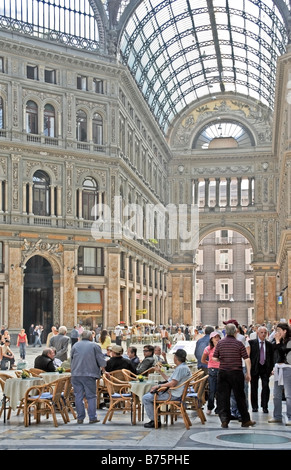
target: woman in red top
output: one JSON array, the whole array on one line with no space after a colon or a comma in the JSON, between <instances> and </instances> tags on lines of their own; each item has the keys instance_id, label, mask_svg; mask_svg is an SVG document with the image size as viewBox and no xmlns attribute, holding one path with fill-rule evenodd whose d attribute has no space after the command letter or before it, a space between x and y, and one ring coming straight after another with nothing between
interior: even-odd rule
<instances>
[{"instance_id":1,"label":"woman in red top","mask_svg":"<svg viewBox=\"0 0 291 470\"><path fill-rule=\"evenodd\" d=\"M23 360L25 359L26 351L26 346L28 343L27 334L26 336L25 329L21 329L20 333L18 334L17 341L17 345L20 349L20 356Z\"/></svg>"},{"instance_id":2,"label":"woman in red top","mask_svg":"<svg viewBox=\"0 0 291 470\"><path fill-rule=\"evenodd\" d=\"M213 331L210 335L210 340L209 344L205 349L202 355L201 362L207 364L208 370L208 374L209 392L207 408L207 413L209 416L214 408L214 402L216 393L217 385L217 377L219 366L219 362L212 360L213 355L216 345L221 338L219 331ZM217 414L217 409L215 409L215 414Z\"/></svg>"}]
</instances>

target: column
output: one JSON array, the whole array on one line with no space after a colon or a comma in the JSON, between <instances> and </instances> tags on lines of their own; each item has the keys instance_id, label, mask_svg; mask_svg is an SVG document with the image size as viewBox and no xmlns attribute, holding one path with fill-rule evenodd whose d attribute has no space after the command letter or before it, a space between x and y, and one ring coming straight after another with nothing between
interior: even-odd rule
<instances>
[{"instance_id":1,"label":"column","mask_svg":"<svg viewBox=\"0 0 291 470\"><path fill-rule=\"evenodd\" d=\"M78 209L79 219L82 219L83 218L82 209L82 189L79 188L78 191Z\"/></svg>"},{"instance_id":2,"label":"column","mask_svg":"<svg viewBox=\"0 0 291 470\"><path fill-rule=\"evenodd\" d=\"M205 203L204 207L207 208L209 208L209 178L205 178Z\"/></svg>"},{"instance_id":3,"label":"column","mask_svg":"<svg viewBox=\"0 0 291 470\"><path fill-rule=\"evenodd\" d=\"M54 192L55 188L53 185L50 185L50 210L51 216L55 216L55 196Z\"/></svg>"},{"instance_id":4,"label":"column","mask_svg":"<svg viewBox=\"0 0 291 470\"><path fill-rule=\"evenodd\" d=\"M29 183L29 214L32 215L33 213L33 184L31 183Z\"/></svg>"},{"instance_id":5,"label":"column","mask_svg":"<svg viewBox=\"0 0 291 470\"><path fill-rule=\"evenodd\" d=\"M241 207L241 183L242 179L243 178L239 177L237 179L237 207Z\"/></svg>"},{"instance_id":6,"label":"column","mask_svg":"<svg viewBox=\"0 0 291 470\"><path fill-rule=\"evenodd\" d=\"M227 178L226 179L226 207L229 208L231 204L230 196L231 182L231 178L229 177Z\"/></svg>"},{"instance_id":7,"label":"column","mask_svg":"<svg viewBox=\"0 0 291 470\"><path fill-rule=\"evenodd\" d=\"M4 192L5 196L4 201L4 212L7 212L8 210L8 183L6 179L3 183L4 185Z\"/></svg>"},{"instance_id":8,"label":"column","mask_svg":"<svg viewBox=\"0 0 291 470\"><path fill-rule=\"evenodd\" d=\"M22 212L25 213L26 213L27 196L27 192L26 190L27 188L26 183L23 183L22 200ZM2 198L2 187L0 187L0 198ZM2 210L2 200L0 203L0 207Z\"/></svg>"},{"instance_id":9,"label":"column","mask_svg":"<svg viewBox=\"0 0 291 470\"><path fill-rule=\"evenodd\" d=\"M215 207L218 208L219 208L220 204L219 203L219 196L220 182L220 178L215 178L216 184L216 196Z\"/></svg>"},{"instance_id":10,"label":"column","mask_svg":"<svg viewBox=\"0 0 291 470\"><path fill-rule=\"evenodd\" d=\"M136 262L136 258L133 258L132 261L133 282L132 300L131 305L131 314L130 323L133 324L136 320L136 287L137 277Z\"/></svg>"},{"instance_id":11,"label":"column","mask_svg":"<svg viewBox=\"0 0 291 470\"><path fill-rule=\"evenodd\" d=\"M253 177L248 177L248 206L251 206L252 204L252 185Z\"/></svg>"},{"instance_id":12,"label":"column","mask_svg":"<svg viewBox=\"0 0 291 470\"><path fill-rule=\"evenodd\" d=\"M59 186L57 186L57 214L56 214L59 218L62 214L61 203L62 202L61 199L61 187Z\"/></svg>"}]
</instances>

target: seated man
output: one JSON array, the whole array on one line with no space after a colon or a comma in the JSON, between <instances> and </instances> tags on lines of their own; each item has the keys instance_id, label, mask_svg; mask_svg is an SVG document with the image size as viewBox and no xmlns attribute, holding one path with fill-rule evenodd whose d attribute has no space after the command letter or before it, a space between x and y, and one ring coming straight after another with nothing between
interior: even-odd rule
<instances>
[{"instance_id":1,"label":"seated man","mask_svg":"<svg viewBox=\"0 0 291 470\"><path fill-rule=\"evenodd\" d=\"M160 366L156 366L156 369L167 382L162 384L168 388L176 387L185 382L186 380L191 378L191 371L185 363L187 354L185 350L179 348L174 354L174 362L176 366L173 372L169 378L161 371ZM149 428L154 428L154 407L153 403L155 390L157 390L161 385L156 385L151 388L150 392L144 395L142 401L145 408L146 413L150 420L149 422L144 425L144 427ZM180 387L173 391L171 395L173 399L179 399L183 393L184 387ZM159 395L159 400L167 400L170 395L168 391L162 391ZM159 422L159 428L162 424Z\"/></svg>"},{"instance_id":2,"label":"seated man","mask_svg":"<svg viewBox=\"0 0 291 470\"><path fill-rule=\"evenodd\" d=\"M145 356L143 360L139 363L136 369L136 374L142 374L147 370L155 366L156 362L156 360L154 356L154 346L150 345L145 345L143 349L144 355Z\"/></svg>"},{"instance_id":3,"label":"seated man","mask_svg":"<svg viewBox=\"0 0 291 470\"><path fill-rule=\"evenodd\" d=\"M10 363L10 367L8 368L12 369L14 365L15 361L15 358L13 353L11 349L10 348L10 341L9 339L5 339L4 345L1 347L2 351L2 355L1 368L2 370L3 365L5 362L9 362Z\"/></svg>"},{"instance_id":4,"label":"seated man","mask_svg":"<svg viewBox=\"0 0 291 470\"><path fill-rule=\"evenodd\" d=\"M34 367L38 369L40 369L46 372L54 372L56 369L54 362L55 354L54 350L50 348L47 348L43 350L42 354L38 356L35 358Z\"/></svg>"},{"instance_id":5,"label":"seated man","mask_svg":"<svg viewBox=\"0 0 291 470\"><path fill-rule=\"evenodd\" d=\"M137 355L137 348L133 346L130 346L127 350L127 356L131 362L135 371L137 367L140 362L139 358Z\"/></svg>"},{"instance_id":6,"label":"seated man","mask_svg":"<svg viewBox=\"0 0 291 470\"><path fill-rule=\"evenodd\" d=\"M117 370L126 369L134 373L135 373L135 370L130 360L122 356L123 352L123 348L121 346L117 345L113 345L111 348L111 356L109 360L107 362L105 368L105 372L111 372Z\"/></svg>"},{"instance_id":7,"label":"seated man","mask_svg":"<svg viewBox=\"0 0 291 470\"><path fill-rule=\"evenodd\" d=\"M158 362L162 364L167 364L167 360L166 353L161 351L161 347L159 346L155 346L154 349L154 356L156 360L156 362Z\"/></svg>"}]
</instances>

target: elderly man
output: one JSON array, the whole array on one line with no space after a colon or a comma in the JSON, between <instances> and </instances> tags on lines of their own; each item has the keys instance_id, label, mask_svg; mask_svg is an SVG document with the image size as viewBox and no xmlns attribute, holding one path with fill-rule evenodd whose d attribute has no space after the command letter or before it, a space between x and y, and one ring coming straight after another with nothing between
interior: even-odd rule
<instances>
[{"instance_id":1,"label":"elderly man","mask_svg":"<svg viewBox=\"0 0 291 470\"><path fill-rule=\"evenodd\" d=\"M251 378L250 373L250 359L245 347L242 342L236 339L237 329L236 324L230 323L225 327L226 336L217 343L212 359L220 362L218 374L217 389L217 400L219 415L221 422L221 427L228 428L228 424L231 418L230 405L230 401L231 391L233 390L242 421L242 427L247 427L255 425L255 421L252 421L247 408L244 387L244 380L249 382ZM245 359L246 375L244 376L242 365L242 359Z\"/></svg>"},{"instance_id":2,"label":"elderly man","mask_svg":"<svg viewBox=\"0 0 291 470\"><path fill-rule=\"evenodd\" d=\"M36 357L34 363L34 367L38 369L40 369L46 372L54 372L56 369L54 362L55 356L55 352L53 349L49 348L45 348L42 353L42 354Z\"/></svg>"},{"instance_id":3,"label":"elderly man","mask_svg":"<svg viewBox=\"0 0 291 470\"><path fill-rule=\"evenodd\" d=\"M189 368L185 363L187 355L186 351L182 349L178 349L174 354L174 362L177 367L169 378L161 371L160 366L156 366L156 369L162 376L168 382L163 383L163 387L166 386L170 388L173 387L178 387L172 394L172 399L176 398L179 399L183 392L184 388L183 386L179 387L181 385L192 376ZM154 428L154 407L153 403L155 390L161 386L159 385L152 387L150 392L144 395L142 401L144 405L146 413L150 421L143 426L146 428ZM159 395L159 399L163 400L167 400L170 395L168 391L162 391ZM159 421L158 428L161 424Z\"/></svg>"},{"instance_id":4,"label":"elderly man","mask_svg":"<svg viewBox=\"0 0 291 470\"><path fill-rule=\"evenodd\" d=\"M62 362L66 360L67 360L68 354L68 346L70 341L70 337L66 335L68 329L64 326L60 326L57 335L51 337L49 344L49 347L55 347L56 349L56 358L60 359Z\"/></svg>"},{"instance_id":5,"label":"elderly man","mask_svg":"<svg viewBox=\"0 0 291 470\"><path fill-rule=\"evenodd\" d=\"M251 396L252 412L258 412L258 391L259 379L261 379L261 405L264 413L268 413L268 405L270 394L269 380L273 369L273 348L271 343L267 341L268 331L265 326L260 326L257 330L257 337L249 341L249 346L247 349L251 363Z\"/></svg>"},{"instance_id":6,"label":"elderly man","mask_svg":"<svg viewBox=\"0 0 291 470\"><path fill-rule=\"evenodd\" d=\"M88 406L89 424L100 422L98 421L96 412L97 406L96 385L96 381L101 375L100 369L103 370L106 365L106 360L99 345L95 342L93 342L93 336L91 331L84 330L80 336L80 340L71 348L71 380L75 395L75 402L77 413L77 420L78 424L82 424L85 418L85 413L84 396L87 400Z\"/></svg>"}]
</instances>

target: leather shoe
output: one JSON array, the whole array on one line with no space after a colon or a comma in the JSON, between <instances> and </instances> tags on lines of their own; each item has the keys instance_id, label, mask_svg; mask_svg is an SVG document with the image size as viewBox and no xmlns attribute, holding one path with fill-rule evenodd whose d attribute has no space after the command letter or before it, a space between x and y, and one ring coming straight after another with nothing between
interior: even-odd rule
<instances>
[{"instance_id":1,"label":"leather shoe","mask_svg":"<svg viewBox=\"0 0 291 470\"><path fill-rule=\"evenodd\" d=\"M155 428L155 424L153 420L149 421L148 423L144 424L144 427L147 428ZM158 422L158 428L162 427L161 426L161 422Z\"/></svg>"},{"instance_id":2,"label":"leather shoe","mask_svg":"<svg viewBox=\"0 0 291 470\"><path fill-rule=\"evenodd\" d=\"M83 421L83 419L78 419L77 422L77 424L83 424L84 419Z\"/></svg>"},{"instance_id":3,"label":"leather shoe","mask_svg":"<svg viewBox=\"0 0 291 470\"><path fill-rule=\"evenodd\" d=\"M254 408L253 407L252 412L258 412L258 408Z\"/></svg>"},{"instance_id":4,"label":"leather shoe","mask_svg":"<svg viewBox=\"0 0 291 470\"><path fill-rule=\"evenodd\" d=\"M257 423L255 421L249 420L241 424L241 427L248 427L253 426Z\"/></svg>"},{"instance_id":5,"label":"leather shoe","mask_svg":"<svg viewBox=\"0 0 291 470\"><path fill-rule=\"evenodd\" d=\"M228 428L228 422L224 421L226 422L222 422L221 425L222 428Z\"/></svg>"},{"instance_id":6,"label":"leather shoe","mask_svg":"<svg viewBox=\"0 0 291 470\"><path fill-rule=\"evenodd\" d=\"M263 413L268 413L269 412L267 408L263 408Z\"/></svg>"},{"instance_id":7,"label":"leather shoe","mask_svg":"<svg viewBox=\"0 0 291 470\"><path fill-rule=\"evenodd\" d=\"M101 421L96 418L92 420L89 420L89 424L91 424L96 423Z\"/></svg>"}]
</instances>

